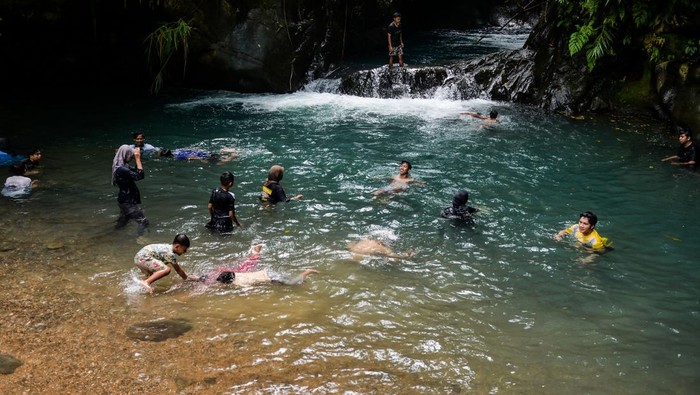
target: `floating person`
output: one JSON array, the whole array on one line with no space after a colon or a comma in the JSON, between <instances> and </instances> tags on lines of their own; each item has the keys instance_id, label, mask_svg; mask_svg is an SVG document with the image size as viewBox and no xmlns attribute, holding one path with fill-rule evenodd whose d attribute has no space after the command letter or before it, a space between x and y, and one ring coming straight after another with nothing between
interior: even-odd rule
<instances>
[{"instance_id":1,"label":"floating person","mask_svg":"<svg viewBox=\"0 0 700 395\"><path fill-rule=\"evenodd\" d=\"M144 246L134 257L134 263L144 274L147 277L139 282L149 293L153 292L152 284L156 281L166 276L171 272L171 268L167 265L171 265L184 281L198 281L197 277L187 275L177 262L177 257L185 254L190 246L190 239L184 234L177 234L171 244L152 244Z\"/></svg>"},{"instance_id":2,"label":"floating person","mask_svg":"<svg viewBox=\"0 0 700 395\"><path fill-rule=\"evenodd\" d=\"M398 11L393 14L393 20L389 25L387 29L387 33L389 56L388 64L390 70L393 66L394 57L398 57L400 67L404 68L403 57L403 51L404 45L402 33L401 15Z\"/></svg>"},{"instance_id":3,"label":"floating person","mask_svg":"<svg viewBox=\"0 0 700 395\"><path fill-rule=\"evenodd\" d=\"M587 249L598 254L604 253L612 244L608 239L601 236L599 234L595 228L598 220L596 215L590 211L586 211L585 213L580 214L578 223L560 231L554 235L555 240L560 241L562 237L568 234L573 234L578 243L579 243ZM587 263L588 261L583 262Z\"/></svg>"},{"instance_id":4,"label":"floating person","mask_svg":"<svg viewBox=\"0 0 700 395\"><path fill-rule=\"evenodd\" d=\"M498 112L495 110L491 110L489 114L489 116L485 116L479 113L469 112L461 112L460 115L467 115L476 118L484 120L483 124L491 124L500 122L497 120Z\"/></svg>"},{"instance_id":5,"label":"floating person","mask_svg":"<svg viewBox=\"0 0 700 395\"><path fill-rule=\"evenodd\" d=\"M233 222L239 227L242 227L237 218L235 211L235 194L230 189L234 183L234 175L229 171L225 171L220 177L220 186L213 191L209 199L208 208L210 216L210 220L206 225L206 227L219 232L229 232L233 231Z\"/></svg>"},{"instance_id":6,"label":"floating person","mask_svg":"<svg viewBox=\"0 0 700 395\"><path fill-rule=\"evenodd\" d=\"M385 194L397 193L406 190L409 186L409 184L418 181L410 176L410 171L412 168L411 162L405 161L401 161L398 174L394 176L390 179L391 182L389 186L375 190L373 193L373 195L377 196Z\"/></svg>"},{"instance_id":7,"label":"floating person","mask_svg":"<svg viewBox=\"0 0 700 395\"><path fill-rule=\"evenodd\" d=\"M273 275L265 270L250 271L240 270L242 264L237 268L230 268L216 269L205 275L201 276L198 280L206 285L210 285L218 283L225 284L231 284L235 286L244 287L256 285L267 284L296 285L302 284L310 274L318 273L318 270L308 269L303 271L297 276L293 278L285 278ZM252 261L257 262L260 258L260 253L263 246L260 244L251 246L251 253L246 261Z\"/></svg>"},{"instance_id":8,"label":"floating person","mask_svg":"<svg viewBox=\"0 0 700 395\"><path fill-rule=\"evenodd\" d=\"M413 256L413 253L405 254L397 254L389 247L381 241L374 239L364 238L356 242L352 242L348 244L348 250L355 255L366 256L380 256L398 259L407 259Z\"/></svg>"},{"instance_id":9,"label":"floating person","mask_svg":"<svg viewBox=\"0 0 700 395\"><path fill-rule=\"evenodd\" d=\"M201 150L191 149L177 149L173 150L162 148L156 151L156 156L170 158L177 160L189 161L196 160L204 162L221 164L228 163L240 155L232 148L226 147L221 149L219 153L209 153Z\"/></svg>"},{"instance_id":10,"label":"floating person","mask_svg":"<svg viewBox=\"0 0 700 395\"><path fill-rule=\"evenodd\" d=\"M26 170L27 175L37 174L39 171L38 166L39 168L39 162L42 156L41 149L37 147L28 153L27 158L22 163Z\"/></svg>"},{"instance_id":11,"label":"floating person","mask_svg":"<svg viewBox=\"0 0 700 395\"><path fill-rule=\"evenodd\" d=\"M21 155L18 155L15 151L10 148L6 138L0 138L0 166L11 165L22 161L25 157Z\"/></svg>"},{"instance_id":12,"label":"floating person","mask_svg":"<svg viewBox=\"0 0 700 395\"><path fill-rule=\"evenodd\" d=\"M672 160L671 165L682 166L687 169L692 170L696 170L698 158L697 152L697 148L692 139L692 134L690 130L680 128L678 137L680 144L677 154L663 159L661 161L667 161Z\"/></svg>"},{"instance_id":13,"label":"floating person","mask_svg":"<svg viewBox=\"0 0 700 395\"><path fill-rule=\"evenodd\" d=\"M473 215L480 210L476 209L467 205L469 194L467 190L461 189L454 192L451 207L444 208L441 214L443 218L457 219L464 220L468 222L473 222Z\"/></svg>"},{"instance_id":14,"label":"floating person","mask_svg":"<svg viewBox=\"0 0 700 395\"><path fill-rule=\"evenodd\" d=\"M270 169L266 181L263 183L261 195L259 199L262 203L273 204L280 202L286 202L298 200L304 197L302 194L298 194L292 197L288 197L280 183L283 177L285 168L280 165L273 165Z\"/></svg>"},{"instance_id":15,"label":"floating person","mask_svg":"<svg viewBox=\"0 0 700 395\"><path fill-rule=\"evenodd\" d=\"M29 196L34 188L38 187L38 181L25 176L27 168L21 163L16 163L9 168L12 175L6 179L3 187L1 193L4 196L13 198L17 198Z\"/></svg>"},{"instance_id":16,"label":"floating person","mask_svg":"<svg viewBox=\"0 0 700 395\"><path fill-rule=\"evenodd\" d=\"M127 225L128 222L131 218L137 222L137 232L138 236L142 236L149 223L140 205L141 203L140 192L135 182L144 179L145 175L142 164L140 148L133 148L128 145L122 145L117 151L114 158L112 166L112 185L118 186L119 190L117 198L120 213L115 228L119 229ZM133 159L136 165L135 167L128 165Z\"/></svg>"}]
</instances>

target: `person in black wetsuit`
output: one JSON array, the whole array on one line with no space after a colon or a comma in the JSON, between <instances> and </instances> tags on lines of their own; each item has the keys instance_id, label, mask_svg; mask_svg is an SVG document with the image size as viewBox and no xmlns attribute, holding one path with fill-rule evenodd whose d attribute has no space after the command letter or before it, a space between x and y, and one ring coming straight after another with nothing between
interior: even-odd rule
<instances>
[{"instance_id":1,"label":"person in black wetsuit","mask_svg":"<svg viewBox=\"0 0 700 395\"><path fill-rule=\"evenodd\" d=\"M140 148L133 148L128 145L122 145L118 149L113 161L112 170L112 184L119 187L119 190L117 199L120 210L120 214L115 227L118 229L124 227L131 218L137 222L137 232L138 236L142 236L149 223L141 207L140 191L136 185L136 181L142 180L145 176L141 160L141 152ZM133 159L137 167L130 166L129 163Z\"/></svg>"},{"instance_id":2,"label":"person in black wetsuit","mask_svg":"<svg viewBox=\"0 0 700 395\"><path fill-rule=\"evenodd\" d=\"M229 171L225 171L220 177L220 181L221 185L213 191L209 199L208 208L210 215L210 220L206 225L207 228L221 232L229 232L233 231L233 222L239 227L242 227L236 216L235 211L235 195L230 190L234 183L234 175Z\"/></svg>"},{"instance_id":3,"label":"person in black wetsuit","mask_svg":"<svg viewBox=\"0 0 700 395\"><path fill-rule=\"evenodd\" d=\"M468 191L462 189L454 192L453 197L452 206L443 209L441 216L444 218L460 219L469 222L473 222L473 214L479 211L477 209L466 205L467 204L469 197Z\"/></svg>"},{"instance_id":4,"label":"person in black wetsuit","mask_svg":"<svg viewBox=\"0 0 700 395\"><path fill-rule=\"evenodd\" d=\"M677 154L663 159L662 161L674 160L670 163L673 165L682 166L690 170L695 170L697 167L698 156L697 155L697 147L692 140L692 132L688 129L679 129L679 138L680 146Z\"/></svg>"},{"instance_id":5,"label":"person in black wetsuit","mask_svg":"<svg viewBox=\"0 0 700 395\"><path fill-rule=\"evenodd\" d=\"M275 204L279 202L287 202L301 199L304 195L298 194L290 198L286 196L285 192L280 183L283 177L284 169L281 165L273 165L270 170L267 179L262 186L262 192L260 197L260 201L266 203Z\"/></svg>"}]
</instances>

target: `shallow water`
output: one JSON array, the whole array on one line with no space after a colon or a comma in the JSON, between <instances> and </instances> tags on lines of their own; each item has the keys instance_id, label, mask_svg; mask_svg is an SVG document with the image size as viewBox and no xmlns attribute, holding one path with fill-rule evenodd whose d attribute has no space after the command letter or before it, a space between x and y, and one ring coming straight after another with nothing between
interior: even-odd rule
<instances>
[{"instance_id":1,"label":"shallow water","mask_svg":"<svg viewBox=\"0 0 700 395\"><path fill-rule=\"evenodd\" d=\"M700 191L700 177L658 162L675 151L676 141L659 126L643 120L594 118L576 121L516 105L478 100L463 102L421 99L383 100L307 92L284 95L245 95L223 92L185 92L153 104L98 98L77 102L51 101L51 108L17 102L2 108L11 139L39 141L44 149L39 189L27 200L0 200L4 264L31 259L39 269L65 272L83 293L97 292L104 313L131 316L113 330L122 334L131 324L158 319L187 319L195 329L170 342L211 344L206 366L192 365L190 371L225 377L257 365L280 369L274 376L250 378L224 390L231 393L258 391L326 392L441 393L462 390L499 393L696 393L700 320L697 291L700 214L695 207ZM203 289L181 285L175 273L157 283L155 296L141 293L131 261L138 248L133 224L121 231L111 229L118 211L108 174L115 147L129 141L133 130L144 130L150 144L171 148L196 147L209 150L234 146L242 156L224 166L149 158L145 162L146 179L140 182L144 209L151 222L148 242L169 242L177 231L187 233L194 244L181 260L187 273L199 274L242 258L252 242L265 242L262 265L281 277L312 267L322 272L298 287L266 286L244 289ZM227 238L206 231L208 196L223 169L236 173L237 214L244 227ZM615 249L585 266L579 261L587 255L567 242L555 242L551 236L589 209L599 214L599 233L613 240ZM267 171L274 162L287 167L283 183L288 194L303 193L305 199L270 209L261 208L256 200ZM399 252L414 252L406 262L373 257L354 259L346 249L348 243L367 236L379 238ZM438 218L458 186L471 191L470 204L481 209L472 228ZM403 158L413 163L412 175L425 183L395 196L375 200L370 192L385 185ZM464 110L484 112L497 106L502 122L492 127L457 114ZM249 365L232 367L220 345L235 338ZM188 367L190 362L173 353L171 363Z\"/></svg>"}]
</instances>

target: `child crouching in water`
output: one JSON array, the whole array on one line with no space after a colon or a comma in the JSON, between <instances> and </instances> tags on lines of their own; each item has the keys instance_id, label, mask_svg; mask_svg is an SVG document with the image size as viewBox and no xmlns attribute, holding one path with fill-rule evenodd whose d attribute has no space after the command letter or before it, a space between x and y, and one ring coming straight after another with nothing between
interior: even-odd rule
<instances>
[{"instance_id":1,"label":"child crouching in water","mask_svg":"<svg viewBox=\"0 0 700 395\"><path fill-rule=\"evenodd\" d=\"M190 245L190 239L184 234L178 234L174 239L172 244L151 244L144 247L138 252L134 258L134 264L145 274L146 278L140 282L146 289L149 293L153 292L152 284L161 278L166 276L170 273L171 269L168 265L169 263L181 277L184 281L197 281L196 276L188 276L181 268L177 262L177 257L187 252Z\"/></svg>"}]
</instances>

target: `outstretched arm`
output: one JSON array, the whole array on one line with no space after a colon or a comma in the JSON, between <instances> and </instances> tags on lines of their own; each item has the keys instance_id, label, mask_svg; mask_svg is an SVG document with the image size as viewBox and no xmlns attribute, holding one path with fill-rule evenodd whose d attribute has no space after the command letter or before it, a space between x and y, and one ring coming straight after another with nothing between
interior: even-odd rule
<instances>
[{"instance_id":1,"label":"outstretched arm","mask_svg":"<svg viewBox=\"0 0 700 395\"><path fill-rule=\"evenodd\" d=\"M489 119L489 117L477 113L469 112L461 112L460 115L466 115L481 119Z\"/></svg>"},{"instance_id":2,"label":"outstretched arm","mask_svg":"<svg viewBox=\"0 0 700 395\"><path fill-rule=\"evenodd\" d=\"M177 263L173 263L172 265L175 270L180 276L183 280L188 281L198 281L198 278L194 276L188 276L181 267Z\"/></svg>"},{"instance_id":3,"label":"outstretched arm","mask_svg":"<svg viewBox=\"0 0 700 395\"><path fill-rule=\"evenodd\" d=\"M565 236L567 234L566 229L564 229L554 235L554 239L558 241L560 241L564 235Z\"/></svg>"},{"instance_id":4,"label":"outstretched arm","mask_svg":"<svg viewBox=\"0 0 700 395\"><path fill-rule=\"evenodd\" d=\"M319 272L316 270L311 269L307 269L301 273L296 277L290 280L285 280L281 281L279 280L275 281L278 282L284 285L298 285L302 284L309 275L314 274Z\"/></svg>"}]
</instances>

